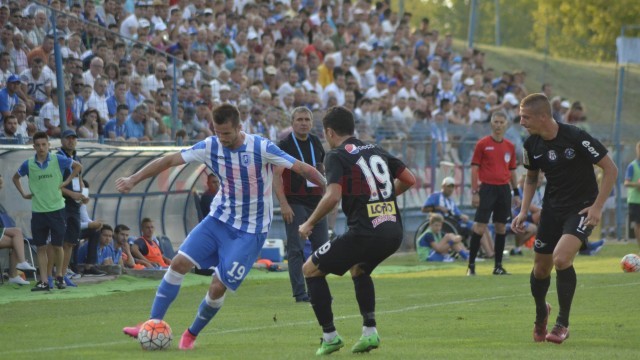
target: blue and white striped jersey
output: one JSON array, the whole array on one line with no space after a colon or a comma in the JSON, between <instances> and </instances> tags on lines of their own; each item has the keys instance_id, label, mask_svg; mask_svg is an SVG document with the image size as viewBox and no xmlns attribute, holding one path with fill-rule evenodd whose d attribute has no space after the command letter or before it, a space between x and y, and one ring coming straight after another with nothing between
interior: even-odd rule
<instances>
[{"instance_id":1,"label":"blue and white striped jersey","mask_svg":"<svg viewBox=\"0 0 640 360\"><path fill-rule=\"evenodd\" d=\"M205 164L220 179L220 190L212 201L209 215L241 231L249 233L268 233L273 214L272 187L273 165L282 166L290 169L297 160L283 151L270 141L257 135L245 134L244 144L237 149L231 150L222 146L216 136L209 137L188 149L182 150L182 158L188 163L197 161Z\"/></svg>"}]
</instances>

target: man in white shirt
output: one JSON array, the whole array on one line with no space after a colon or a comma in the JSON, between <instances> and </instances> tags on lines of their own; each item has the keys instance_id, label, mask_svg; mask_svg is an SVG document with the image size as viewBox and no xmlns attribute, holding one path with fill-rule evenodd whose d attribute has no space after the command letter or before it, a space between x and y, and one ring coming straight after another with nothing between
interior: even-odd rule
<instances>
[{"instance_id":1,"label":"man in white shirt","mask_svg":"<svg viewBox=\"0 0 640 360\"><path fill-rule=\"evenodd\" d=\"M102 59L98 57L94 57L91 61L89 70L85 71L83 74L83 81L85 85L89 85L92 87L94 87L95 80L99 77L103 75L104 63Z\"/></svg>"},{"instance_id":2,"label":"man in white shirt","mask_svg":"<svg viewBox=\"0 0 640 360\"><path fill-rule=\"evenodd\" d=\"M93 88L94 90L87 103L87 108L95 108L98 112L100 116L100 120L103 125L108 121L109 117L107 102L106 92L107 84L106 78L101 77L96 80Z\"/></svg>"},{"instance_id":3,"label":"man in white shirt","mask_svg":"<svg viewBox=\"0 0 640 360\"><path fill-rule=\"evenodd\" d=\"M336 98L338 106L343 106L345 102L345 91L346 87L345 78L345 74L341 68L334 68L334 81L326 86L323 93L322 98L322 103L324 108L326 108L329 102L329 99L332 95Z\"/></svg>"},{"instance_id":4,"label":"man in white shirt","mask_svg":"<svg viewBox=\"0 0 640 360\"><path fill-rule=\"evenodd\" d=\"M147 76L143 82L143 92L149 94L151 98L155 98L155 95L157 91L164 88L163 80L166 75L167 71L167 65L161 62L155 65L154 74Z\"/></svg>"}]
</instances>

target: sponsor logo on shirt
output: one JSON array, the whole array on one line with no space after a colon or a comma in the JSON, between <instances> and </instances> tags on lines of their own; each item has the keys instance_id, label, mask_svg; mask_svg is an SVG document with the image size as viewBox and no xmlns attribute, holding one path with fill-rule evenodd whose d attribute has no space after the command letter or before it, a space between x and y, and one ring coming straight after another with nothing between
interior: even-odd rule
<instances>
[{"instance_id":1,"label":"sponsor logo on shirt","mask_svg":"<svg viewBox=\"0 0 640 360\"><path fill-rule=\"evenodd\" d=\"M379 202L367 204L367 208L369 217L377 217L383 215L396 215L396 210L395 203L391 201L389 202Z\"/></svg>"},{"instance_id":2,"label":"sponsor logo on shirt","mask_svg":"<svg viewBox=\"0 0 640 360\"><path fill-rule=\"evenodd\" d=\"M375 229L378 225L379 225L384 222L390 221L395 222L397 221L397 219L395 215L381 215L383 216L379 216L372 220L372 224Z\"/></svg>"},{"instance_id":3,"label":"sponsor logo on shirt","mask_svg":"<svg viewBox=\"0 0 640 360\"><path fill-rule=\"evenodd\" d=\"M598 157L600 155L597 151L593 146L591 146L590 142L585 140L585 141L582 142L582 146L586 148L594 157Z\"/></svg>"},{"instance_id":4,"label":"sponsor logo on shirt","mask_svg":"<svg viewBox=\"0 0 640 360\"><path fill-rule=\"evenodd\" d=\"M360 146L357 146L353 144L349 144L345 145L345 150L349 153L353 155L357 154L362 150L371 149L375 147L376 146L372 144Z\"/></svg>"},{"instance_id":5,"label":"sponsor logo on shirt","mask_svg":"<svg viewBox=\"0 0 640 360\"><path fill-rule=\"evenodd\" d=\"M564 152L565 158L566 158L570 160L574 158L575 156L575 150L571 148L566 148Z\"/></svg>"}]
</instances>

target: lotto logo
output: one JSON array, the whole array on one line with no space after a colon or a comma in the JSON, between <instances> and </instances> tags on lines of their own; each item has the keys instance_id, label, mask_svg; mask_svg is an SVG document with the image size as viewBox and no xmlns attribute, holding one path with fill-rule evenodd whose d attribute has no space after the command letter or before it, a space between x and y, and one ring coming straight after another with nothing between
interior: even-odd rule
<instances>
[{"instance_id":1,"label":"lotto logo","mask_svg":"<svg viewBox=\"0 0 640 360\"><path fill-rule=\"evenodd\" d=\"M369 217L376 217L382 215L396 215L396 210L394 202L377 202L375 203L367 204L367 208Z\"/></svg>"}]
</instances>

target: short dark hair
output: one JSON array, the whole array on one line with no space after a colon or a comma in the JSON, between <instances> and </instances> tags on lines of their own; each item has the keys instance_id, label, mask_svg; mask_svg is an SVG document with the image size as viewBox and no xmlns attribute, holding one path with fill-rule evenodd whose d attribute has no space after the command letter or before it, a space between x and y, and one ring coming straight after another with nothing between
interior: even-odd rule
<instances>
[{"instance_id":1,"label":"short dark hair","mask_svg":"<svg viewBox=\"0 0 640 360\"><path fill-rule=\"evenodd\" d=\"M144 218L143 218L141 222L141 226L147 223L152 222L154 221L149 218L147 217Z\"/></svg>"},{"instance_id":2,"label":"short dark hair","mask_svg":"<svg viewBox=\"0 0 640 360\"><path fill-rule=\"evenodd\" d=\"M103 224L101 229L100 230L101 232L107 230L112 231L113 233L113 229L110 225L106 224Z\"/></svg>"},{"instance_id":3,"label":"short dark hair","mask_svg":"<svg viewBox=\"0 0 640 360\"><path fill-rule=\"evenodd\" d=\"M123 231L127 231L131 229L126 225L122 224L120 224L115 227L115 233L119 233Z\"/></svg>"},{"instance_id":4,"label":"short dark hair","mask_svg":"<svg viewBox=\"0 0 640 360\"><path fill-rule=\"evenodd\" d=\"M333 129L337 134L341 136L348 135L353 135L355 127L355 123L354 118L352 112L345 108L341 106L336 106L328 109L323 119L323 127L326 129Z\"/></svg>"},{"instance_id":5,"label":"short dark hair","mask_svg":"<svg viewBox=\"0 0 640 360\"><path fill-rule=\"evenodd\" d=\"M232 126L235 127L239 126L240 122L240 115L238 110L236 106L228 104L223 104L215 109L213 112L213 120L215 124L221 125L228 122L231 122Z\"/></svg>"},{"instance_id":6,"label":"short dark hair","mask_svg":"<svg viewBox=\"0 0 640 360\"><path fill-rule=\"evenodd\" d=\"M46 139L48 142L48 135L45 133L47 132L37 131L33 136L33 142L35 143L36 140L41 139Z\"/></svg>"}]
</instances>

